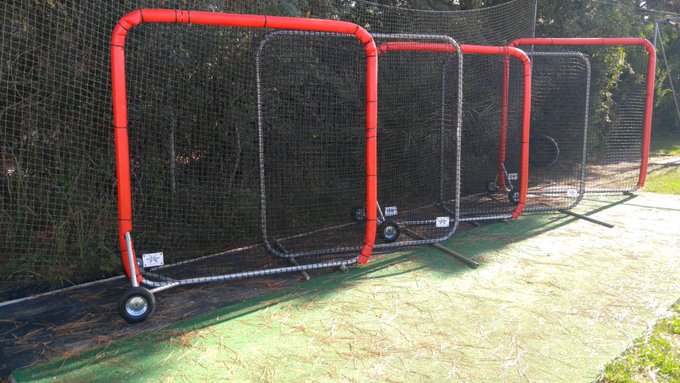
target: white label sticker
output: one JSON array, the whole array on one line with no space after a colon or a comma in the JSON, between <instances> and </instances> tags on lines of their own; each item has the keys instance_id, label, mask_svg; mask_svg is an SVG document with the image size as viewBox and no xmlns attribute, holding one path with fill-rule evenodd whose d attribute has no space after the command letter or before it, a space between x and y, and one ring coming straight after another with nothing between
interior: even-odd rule
<instances>
[{"instance_id":1,"label":"white label sticker","mask_svg":"<svg viewBox=\"0 0 680 383\"><path fill-rule=\"evenodd\" d=\"M436 227L439 228L449 227L450 223L450 217L446 216L442 217L437 217L435 221Z\"/></svg>"},{"instance_id":2,"label":"white label sticker","mask_svg":"<svg viewBox=\"0 0 680 383\"><path fill-rule=\"evenodd\" d=\"M517 180L518 178L518 174L516 173L509 173L508 175L508 179L512 181Z\"/></svg>"},{"instance_id":3,"label":"white label sticker","mask_svg":"<svg viewBox=\"0 0 680 383\"><path fill-rule=\"evenodd\" d=\"M160 266L164 265L164 260L163 253L161 252L156 252L158 253L153 253L143 254L142 257L143 266L144 268Z\"/></svg>"},{"instance_id":4,"label":"white label sticker","mask_svg":"<svg viewBox=\"0 0 680 383\"><path fill-rule=\"evenodd\" d=\"M384 215L387 216L394 216L398 215L398 213L397 206L388 206L390 207L386 207L385 210Z\"/></svg>"},{"instance_id":5,"label":"white label sticker","mask_svg":"<svg viewBox=\"0 0 680 383\"><path fill-rule=\"evenodd\" d=\"M571 198L575 198L578 197L578 190L574 189L570 189L566 191L566 193L567 197Z\"/></svg>"}]
</instances>

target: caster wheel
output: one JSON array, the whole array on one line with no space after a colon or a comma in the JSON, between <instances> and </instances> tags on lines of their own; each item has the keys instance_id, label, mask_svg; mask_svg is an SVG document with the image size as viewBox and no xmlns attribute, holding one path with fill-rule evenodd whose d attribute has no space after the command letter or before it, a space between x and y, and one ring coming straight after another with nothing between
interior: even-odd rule
<instances>
[{"instance_id":1,"label":"caster wheel","mask_svg":"<svg viewBox=\"0 0 680 383\"><path fill-rule=\"evenodd\" d=\"M519 203L520 194L519 190L515 189L516 190L511 190L508 194L508 198L510 203L516 205Z\"/></svg>"},{"instance_id":2,"label":"caster wheel","mask_svg":"<svg viewBox=\"0 0 680 383\"><path fill-rule=\"evenodd\" d=\"M118 305L118 311L122 318L126 320L129 323L136 323L144 321L147 318L154 312L156 303L154 296L150 291L143 287L132 287L124 293Z\"/></svg>"},{"instance_id":3,"label":"caster wheel","mask_svg":"<svg viewBox=\"0 0 680 383\"><path fill-rule=\"evenodd\" d=\"M499 188L495 180L491 180L493 181L487 181L485 185L485 189L488 191L486 192L495 193L499 191Z\"/></svg>"},{"instance_id":4,"label":"caster wheel","mask_svg":"<svg viewBox=\"0 0 680 383\"><path fill-rule=\"evenodd\" d=\"M383 241L388 242L393 242L397 240L400 234L399 226L395 222L391 221L385 221L379 225L379 234Z\"/></svg>"},{"instance_id":5,"label":"caster wheel","mask_svg":"<svg viewBox=\"0 0 680 383\"><path fill-rule=\"evenodd\" d=\"M355 222L359 223L365 221L366 217L365 209L362 207L355 207L352 212L352 220Z\"/></svg>"}]
</instances>

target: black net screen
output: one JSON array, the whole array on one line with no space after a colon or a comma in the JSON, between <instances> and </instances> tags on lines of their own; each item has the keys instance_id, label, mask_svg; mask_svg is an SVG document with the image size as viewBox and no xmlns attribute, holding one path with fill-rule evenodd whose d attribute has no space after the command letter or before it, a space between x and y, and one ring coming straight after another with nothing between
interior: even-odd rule
<instances>
[{"instance_id":1,"label":"black net screen","mask_svg":"<svg viewBox=\"0 0 680 383\"><path fill-rule=\"evenodd\" d=\"M254 45L262 32L243 29L178 25L143 24L130 32L126 48L126 65L129 108L130 155L133 196L133 236L138 252L164 251L170 263L234 246L257 243L259 239L259 178L257 156L256 110L254 84ZM209 44L212 49L203 49L203 43Z\"/></svg>"},{"instance_id":2,"label":"black net screen","mask_svg":"<svg viewBox=\"0 0 680 383\"><path fill-rule=\"evenodd\" d=\"M442 240L453 234L458 222L458 198L460 186L459 149L460 122L459 99L462 94L462 84L460 75L462 55L458 55L456 46L445 39L430 37L388 36L376 35L376 41L379 47L379 134L378 138L379 154L378 162L379 200L384 222L379 228L378 238L382 239L377 248L389 247L384 229L392 222L400 228L399 241L393 245L415 244ZM436 52L431 47L447 47L449 52Z\"/></svg>"},{"instance_id":3,"label":"black net screen","mask_svg":"<svg viewBox=\"0 0 680 383\"><path fill-rule=\"evenodd\" d=\"M489 7L471 10L461 10L455 9L438 11L419 9L410 9L361 0L332 0L333 7L332 12L336 13L340 19L354 22L365 28L370 32L389 33L402 33L440 35L447 35L462 44L497 45L504 45L515 39L534 35L536 0L515 0L502 3ZM456 8L453 3L450 8Z\"/></svg>"},{"instance_id":4,"label":"black net screen","mask_svg":"<svg viewBox=\"0 0 680 383\"><path fill-rule=\"evenodd\" d=\"M268 254L281 257L317 256L314 262L336 259L338 253L357 252L363 242L364 225L352 224L348 206L364 200L366 108L366 55L363 44L354 37L315 33L279 32L238 28L185 25L143 24L129 33L127 60L133 199L133 236L138 253L163 251L168 264L218 253L229 260L213 259L209 274L263 275L274 272L260 270L281 265ZM261 251L254 255L251 249L264 241ZM200 275L186 282L202 281ZM243 248L249 251L229 251L235 248Z\"/></svg>"},{"instance_id":5,"label":"black net screen","mask_svg":"<svg viewBox=\"0 0 680 383\"><path fill-rule=\"evenodd\" d=\"M503 92L504 62L507 56L476 54L465 54L464 89L464 120L462 137L461 172L461 212L464 220L509 218L518 204L513 193L518 190L521 173L521 146L524 93L524 69L522 63L512 56L508 60L510 69L509 74L506 135L502 135L503 107L504 94Z\"/></svg>"},{"instance_id":6,"label":"black net screen","mask_svg":"<svg viewBox=\"0 0 680 383\"><path fill-rule=\"evenodd\" d=\"M3 1L0 8L0 144L0 290L23 284L43 284L47 282L76 281L85 276L98 277L119 269L120 260L117 253L115 169L112 136L109 67L109 41L115 20L123 13L120 6L105 2L80 1L67 4L45 2Z\"/></svg>"},{"instance_id":7,"label":"black net screen","mask_svg":"<svg viewBox=\"0 0 680 383\"><path fill-rule=\"evenodd\" d=\"M365 55L362 44L353 37L331 34L303 34L290 31L278 31L267 35L261 43L258 56L260 93L260 121L262 132L262 164L265 206L266 239L281 251L306 254L327 250L357 249L362 242L364 225L353 222L351 206L363 206L365 199Z\"/></svg>"},{"instance_id":8,"label":"black net screen","mask_svg":"<svg viewBox=\"0 0 680 383\"><path fill-rule=\"evenodd\" d=\"M529 52L532 63L532 105L529 168L529 187L525 212L569 209L578 203L583 196L585 185L586 140L588 125L588 100L590 88L590 69L588 60L584 55L574 52Z\"/></svg>"}]
</instances>

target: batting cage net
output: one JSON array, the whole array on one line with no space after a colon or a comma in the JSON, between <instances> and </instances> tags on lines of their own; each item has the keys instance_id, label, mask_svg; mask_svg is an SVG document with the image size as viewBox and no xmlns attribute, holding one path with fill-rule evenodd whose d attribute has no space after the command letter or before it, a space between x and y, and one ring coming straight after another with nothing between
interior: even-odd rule
<instances>
[{"instance_id":1,"label":"batting cage net","mask_svg":"<svg viewBox=\"0 0 680 383\"><path fill-rule=\"evenodd\" d=\"M332 105L319 106L317 100L327 98L329 89L342 89L358 81L337 76L331 81L316 84L310 81L310 74L318 70L319 60L304 63L297 57L291 58L291 51L305 43L307 37L293 31L276 31L265 37L260 45L257 68L260 124L262 128L263 170L265 241L276 248L308 255L337 242L346 248L357 243L351 239L362 234L365 218L365 203L352 192L362 187L355 182L363 167L362 136L352 123L343 128L342 121L324 108L340 106L342 114L351 113L349 106L356 102L350 93L346 100L334 100ZM459 187L458 148L460 125L462 56L456 42L448 37L404 35L374 35L378 42L398 40L402 49L395 51L379 48L379 86L380 104L378 144L380 148L379 165L378 243L376 249L437 242L452 236L458 223L457 204ZM416 51L408 41L444 41L451 47L448 52ZM296 170L285 172L291 163L304 164L310 152L323 154L325 161L312 160L317 166L305 166L304 177ZM292 109L285 94L298 94L306 100L303 105L312 106L310 110ZM311 115L320 125L297 123L295 129L286 128L286 123ZM348 37L335 34L315 34L320 41L338 40L340 45ZM325 177L312 176L315 168L328 173ZM310 136L310 141L295 145L300 136ZM335 215L319 220L326 211L335 211ZM299 214L310 214L306 220L295 220ZM291 156L301 153L306 157L298 160ZM317 195L309 195L309 189L318 191ZM305 134L305 125L313 130ZM284 194L280 190L290 190L292 194ZM349 59L348 53L336 52ZM327 249L337 253L338 247Z\"/></svg>"},{"instance_id":2,"label":"batting cage net","mask_svg":"<svg viewBox=\"0 0 680 383\"><path fill-rule=\"evenodd\" d=\"M534 35L537 0L514 0L479 9L465 10L456 9L454 2L447 4L446 9L438 10L411 9L362 0L332 0L333 7L327 11L338 15L339 19L355 22L373 33L399 33L441 35L449 36L462 44L497 45L504 45L515 39Z\"/></svg>"},{"instance_id":3,"label":"batting cage net","mask_svg":"<svg viewBox=\"0 0 680 383\"><path fill-rule=\"evenodd\" d=\"M64 280L75 281L83 277L100 277L119 269L119 257L115 254L116 200L113 145L110 123L110 79L108 59L111 29L122 12L110 2L91 2L81 1L65 4L34 3L16 0L0 4L0 153L0 291L20 284L37 285Z\"/></svg>"},{"instance_id":4,"label":"batting cage net","mask_svg":"<svg viewBox=\"0 0 680 383\"><path fill-rule=\"evenodd\" d=\"M590 124L588 132L585 176L586 180L585 193L612 193L631 192L643 186L646 178L653 99L655 64L655 52L648 40L637 38L540 38L536 39L521 39L510 44L524 49L533 45L536 50L545 51L557 51L576 50L587 56L592 69L592 82L590 98L589 115Z\"/></svg>"},{"instance_id":5,"label":"batting cage net","mask_svg":"<svg viewBox=\"0 0 680 383\"><path fill-rule=\"evenodd\" d=\"M527 203L524 212L533 212L570 209L580 202L585 190L585 173L590 85L590 65L586 56L577 52L527 52L532 62L532 105L529 161L529 188L527 192Z\"/></svg>"}]
</instances>

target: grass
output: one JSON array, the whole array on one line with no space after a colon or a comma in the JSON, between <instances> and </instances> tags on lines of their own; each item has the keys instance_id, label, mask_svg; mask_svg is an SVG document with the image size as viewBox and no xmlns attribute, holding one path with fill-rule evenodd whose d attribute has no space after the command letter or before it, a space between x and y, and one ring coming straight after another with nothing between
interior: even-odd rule
<instances>
[{"instance_id":1,"label":"grass","mask_svg":"<svg viewBox=\"0 0 680 383\"><path fill-rule=\"evenodd\" d=\"M673 194L680 195L680 166L673 166L675 167L670 167L654 172L650 173L645 189L646 191L667 194Z\"/></svg>"},{"instance_id":2,"label":"grass","mask_svg":"<svg viewBox=\"0 0 680 383\"><path fill-rule=\"evenodd\" d=\"M619 358L606 365L601 376L596 383L662 382L680 382L680 301L672 307L670 315L657 323L649 334L635 341L634 345L630 348Z\"/></svg>"},{"instance_id":3,"label":"grass","mask_svg":"<svg viewBox=\"0 0 680 383\"><path fill-rule=\"evenodd\" d=\"M651 143L651 153L666 155L680 155L680 132L670 132L660 131L658 132L653 132L653 135Z\"/></svg>"}]
</instances>

